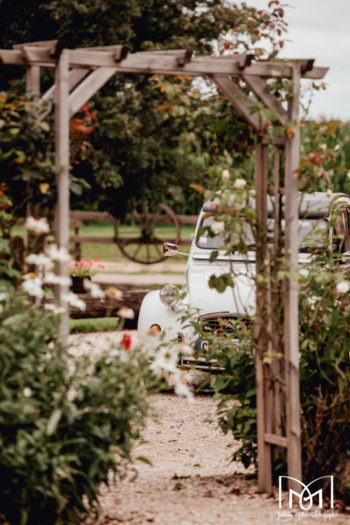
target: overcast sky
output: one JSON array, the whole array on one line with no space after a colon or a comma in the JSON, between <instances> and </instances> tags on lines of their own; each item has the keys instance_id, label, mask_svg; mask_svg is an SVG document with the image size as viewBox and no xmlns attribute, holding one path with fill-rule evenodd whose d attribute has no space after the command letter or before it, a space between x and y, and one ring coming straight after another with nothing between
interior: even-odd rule
<instances>
[{"instance_id":1,"label":"overcast sky","mask_svg":"<svg viewBox=\"0 0 350 525\"><path fill-rule=\"evenodd\" d=\"M327 90L315 94L311 108L311 117L316 118L325 117L329 119L334 118L350 122L350 0L285 0L281 1L291 6L285 9L286 13L285 18L289 25L288 37L291 41L286 43L282 56L293 58L315 58L315 64L321 66L331 67L324 80L327 84ZM247 4L260 8L265 8L269 0L247 0Z\"/></svg>"}]
</instances>

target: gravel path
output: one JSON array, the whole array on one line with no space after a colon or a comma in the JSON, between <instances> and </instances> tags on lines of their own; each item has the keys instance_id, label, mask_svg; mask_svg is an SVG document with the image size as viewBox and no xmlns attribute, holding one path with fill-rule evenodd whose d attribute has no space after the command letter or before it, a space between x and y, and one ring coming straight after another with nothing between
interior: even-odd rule
<instances>
[{"instance_id":1,"label":"gravel path","mask_svg":"<svg viewBox=\"0 0 350 525\"><path fill-rule=\"evenodd\" d=\"M163 285L168 283L175 284L183 284L186 262L180 261L176 262L167 261L151 265L145 265L139 264L129 261L120 263L112 262L103 262L105 269L94 276L93 281L102 284L127 284L140 287L155 284Z\"/></svg>"},{"instance_id":2,"label":"gravel path","mask_svg":"<svg viewBox=\"0 0 350 525\"><path fill-rule=\"evenodd\" d=\"M102 525L235 525L271 525L279 523L313 525L324 523L335 525L350 525L350 516L335 510L336 516L311 514L306 517L294 510L291 517L282 516L278 506L277 492L273 498L257 492L257 483L252 470L247 470L239 463L229 461L238 443L229 436L224 436L215 423L215 403L211 396L197 396L193 404L172 394L159 394L152 396L151 400L156 416L148 421L143 435L144 441L133 450L134 464L138 471L137 478L132 468L126 479L103 489L101 500L102 513L101 520ZM121 339L121 331L101 334L72 335L70 340L74 354L95 353ZM152 467L135 459L140 456L147 457L152 463ZM132 337L136 337L135 331L128 331Z\"/></svg>"},{"instance_id":3,"label":"gravel path","mask_svg":"<svg viewBox=\"0 0 350 525\"><path fill-rule=\"evenodd\" d=\"M279 516L278 502L276 497L272 498L257 493L256 479L246 479L251 477L241 464L230 462L230 456L238 443L232 441L231 437L223 435L210 420L215 418L215 404L211 397L197 397L195 404L189 404L185 399L169 394L154 395L151 402L158 414L157 419L149 421L143 437L147 442L138 446L134 451L134 457L145 456L152 462L152 466L139 462L135 463L138 470L138 477L133 481L129 479L119 482L105 493L101 500L103 512L103 524L158 525L268 525L276 523L296 524L301 523L306 525L324 523L324 517L302 517L295 513L291 518ZM345 525L350 520L343 514L328 520L333 525Z\"/></svg>"}]
</instances>

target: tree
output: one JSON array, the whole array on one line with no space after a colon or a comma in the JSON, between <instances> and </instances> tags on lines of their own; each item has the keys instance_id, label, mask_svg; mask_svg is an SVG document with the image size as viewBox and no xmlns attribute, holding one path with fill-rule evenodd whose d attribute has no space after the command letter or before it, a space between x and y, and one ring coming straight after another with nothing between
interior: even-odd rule
<instances>
[{"instance_id":1,"label":"tree","mask_svg":"<svg viewBox=\"0 0 350 525\"><path fill-rule=\"evenodd\" d=\"M96 112L97 118L92 124L93 130L87 138L93 147L85 149L85 153L73 167L73 174L88 181L91 189L90 194L85 192L82 199L73 198L73 206L81 206L82 200L88 208L98 208L110 211L118 216L124 215L131 197L136 199L150 195L153 200L173 199L177 195L179 211L190 211L188 186L190 182L201 182L205 174L205 159L200 148L208 142L207 130L200 123L213 118L212 100L203 101L203 97L193 92L193 79L173 79L169 82L155 77L151 82L146 75L116 75L94 98L88 110ZM269 54L274 53L284 31L283 10L277 0L272 0L269 10L259 10L242 5L228 4L223 0L177 0L171 1L153 0L131 1L91 0L76 2L57 0L42 2L29 2L24 6L19 1L1 0L0 5L0 47L11 47L14 43L58 38L60 48L67 47L125 44L133 51L186 48L201 54L211 54L215 45L220 53L235 49L246 50L255 45L255 52L259 57L264 51L258 46L259 40L269 42ZM53 81L48 72L43 78L44 87ZM230 109L228 118L232 127L237 120ZM0 85L7 89L8 81L2 75Z\"/></svg>"}]
</instances>

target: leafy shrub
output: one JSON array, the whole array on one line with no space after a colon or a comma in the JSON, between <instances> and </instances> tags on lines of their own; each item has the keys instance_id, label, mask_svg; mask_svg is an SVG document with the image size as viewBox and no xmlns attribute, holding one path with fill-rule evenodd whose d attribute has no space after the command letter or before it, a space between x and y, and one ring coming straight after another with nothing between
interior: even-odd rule
<instances>
[{"instance_id":1,"label":"leafy shrub","mask_svg":"<svg viewBox=\"0 0 350 525\"><path fill-rule=\"evenodd\" d=\"M337 492L347 501L350 497L350 486L346 471L349 467L350 457L349 441L343 437L350 435L350 368L349 363L350 341L348 333L350 322L350 307L349 292L350 283L348 274L336 272L334 267L325 266L321 269L315 265L309 271L307 275L300 278L300 389L303 473L305 479L314 479L321 476L334 474ZM253 351L246 342L254 335L247 330L240 334L235 334L242 340L239 346L229 337L222 340L209 340L210 350L207 359L217 359L220 365L226 370L211 379L218 401L219 424L224 433L232 432L235 439L240 440L242 445L234 452L233 459L241 461L245 467L257 463L256 390L255 377L255 361ZM286 472L286 457L284 453L276 462L277 472Z\"/></svg>"},{"instance_id":2,"label":"leafy shrub","mask_svg":"<svg viewBox=\"0 0 350 525\"><path fill-rule=\"evenodd\" d=\"M226 333L224 338L217 339L203 332L202 336L208 341L209 350L206 356L207 361L216 359L221 369L220 373L211 377L211 385L214 390L215 397L218 401L217 408L217 413L219 417L219 426L225 434L232 431L235 439L241 441L241 445L233 454L233 461L241 461L246 468L252 463L256 464L257 450L257 430L256 421L257 415L255 377L255 358L249 341L252 335L250 328L246 328L235 334L235 341L232 335ZM207 382L206 375L199 380L204 380L204 386ZM238 347L237 336L240 342Z\"/></svg>"},{"instance_id":3,"label":"leafy shrub","mask_svg":"<svg viewBox=\"0 0 350 525\"><path fill-rule=\"evenodd\" d=\"M302 278L300 293L300 350L301 354L300 371L302 420L303 470L306 479L314 479L316 476L334 474L339 489L345 498L350 500L350 479L345 479L345 468L350 466L350 442L343 437L350 435L350 341L349 337L350 315L350 288L349 273L335 273L333 268L320 268L314 267L307 277Z\"/></svg>"},{"instance_id":4,"label":"leafy shrub","mask_svg":"<svg viewBox=\"0 0 350 525\"><path fill-rule=\"evenodd\" d=\"M0 315L0 522L42 525L46 524L75 523L98 514L98 500L101 482L108 484L109 470L121 477L129 460L131 445L138 436L148 409L146 394L154 382L151 378L146 359L136 352L115 349L103 354L93 363L90 358L62 359L64 350L58 341L52 314L32 308L21 299L3 299Z\"/></svg>"}]
</instances>

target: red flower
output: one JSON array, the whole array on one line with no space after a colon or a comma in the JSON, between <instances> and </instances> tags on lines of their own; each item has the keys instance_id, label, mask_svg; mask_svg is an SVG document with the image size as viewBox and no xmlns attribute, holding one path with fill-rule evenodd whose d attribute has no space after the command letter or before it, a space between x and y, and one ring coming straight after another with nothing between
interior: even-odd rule
<instances>
[{"instance_id":1,"label":"red flower","mask_svg":"<svg viewBox=\"0 0 350 525\"><path fill-rule=\"evenodd\" d=\"M130 334L124 333L121 342L121 344L125 350L126 348L127 350L131 348L132 340Z\"/></svg>"},{"instance_id":2,"label":"red flower","mask_svg":"<svg viewBox=\"0 0 350 525\"><path fill-rule=\"evenodd\" d=\"M322 166L323 162L322 156L319 152L315 151L310 151L309 154L309 156L311 163L316 164L319 166Z\"/></svg>"}]
</instances>

